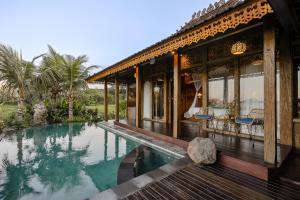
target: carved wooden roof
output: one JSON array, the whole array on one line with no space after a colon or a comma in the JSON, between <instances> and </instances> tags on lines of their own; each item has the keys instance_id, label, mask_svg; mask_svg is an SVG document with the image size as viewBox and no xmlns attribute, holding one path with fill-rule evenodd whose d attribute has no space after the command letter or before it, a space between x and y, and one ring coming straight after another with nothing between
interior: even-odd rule
<instances>
[{"instance_id":1,"label":"carved wooden roof","mask_svg":"<svg viewBox=\"0 0 300 200\"><path fill-rule=\"evenodd\" d=\"M193 44L212 36L214 36L218 33L222 33L229 29L233 29L242 24L246 24L255 19L260 19L264 16L273 11L267 0L250 0L246 1L236 0L230 0L226 2L220 0L214 7L210 6L204 13L202 10L198 16L194 14L191 21L189 22L176 33L165 39L133 55L87 78L89 82L99 80L107 76L121 71L156 57L175 51L179 48Z\"/></svg>"}]
</instances>

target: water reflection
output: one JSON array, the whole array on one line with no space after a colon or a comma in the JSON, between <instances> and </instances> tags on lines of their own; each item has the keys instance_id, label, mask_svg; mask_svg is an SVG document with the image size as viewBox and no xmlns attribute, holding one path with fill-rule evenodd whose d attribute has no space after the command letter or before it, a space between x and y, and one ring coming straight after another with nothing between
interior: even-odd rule
<instances>
[{"instance_id":1,"label":"water reflection","mask_svg":"<svg viewBox=\"0 0 300 200\"><path fill-rule=\"evenodd\" d=\"M117 173L120 162L125 155L138 145L133 142L124 139L95 126L90 126L83 124L66 124L49 126L43 128L32 128L4 138L0 145L0 158L2 162L0 174L0 199L82 199L92 197L96 192L104 190L117 184Z\"/></svg>"}]
</instances>

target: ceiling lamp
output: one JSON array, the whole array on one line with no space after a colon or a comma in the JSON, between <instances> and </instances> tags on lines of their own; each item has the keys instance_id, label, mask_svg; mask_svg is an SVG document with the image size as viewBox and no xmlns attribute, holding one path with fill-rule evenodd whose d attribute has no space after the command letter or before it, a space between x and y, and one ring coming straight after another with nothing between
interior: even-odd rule
<instances>
[{"instance_id":1,"label":"ceiling lamp","mask_svg":"<svg viewBox=\"0 0 300 200\"><path fill-rule=\"evenodd\" d=\"M154 88L154 92L157 96L158 95L160 91L160 87L156 85Z\"/></svg>"},{"instance_id":2,"label":"ceiling lamp","mask_svg":"<svg viewBox=\"0 0 300 200\"><path fill-rule=\"evenodd\" d=\"M264 64L263 63L262 55L258 55L258 57L257 55L251 64L255 66L259 66Z\"/></svg>"},{"instance_id":3,"label":"ceiling lamp","mask_svg":"<svg viewBox=\"0 0 300 200\"><path fill-rule=\"evenodd\" d=\"M232 45L231 52L233 55L240 55L244 53L246 51L247 47L246 43L239 41L237 42Z\"/></svg>"}]
</instances>

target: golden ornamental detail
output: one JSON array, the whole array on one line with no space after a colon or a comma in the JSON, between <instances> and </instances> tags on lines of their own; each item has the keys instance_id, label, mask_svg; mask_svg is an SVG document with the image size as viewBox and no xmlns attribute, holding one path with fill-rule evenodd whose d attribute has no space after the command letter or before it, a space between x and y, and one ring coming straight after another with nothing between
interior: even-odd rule
<instances>
[{"instance_id":1,"label":"golden ornamental detail","mask_svg":"<svg viewBox=\"0 0 300 200\"><path fill-rule=\"evenodd\" d=\"M97 74L90 77L88 81L93 81L98 80L107 76L108 75L113 74L146 61L159 56L175 51L179 48L190 45L194 43L197 43L201 40L205 40L206 38L214 36L218 33L222 33L229 29L233 29L242 24L246 24L255 19L260 19L269 13L273 13L273 11L267 0L256 0L248 3L238 10L234 10L222 16L217 18L212 22L201 25L197 28L178 35L170 38L163 42L162 42L120 62L105 70Z\"/></svg>"}]
</instances>

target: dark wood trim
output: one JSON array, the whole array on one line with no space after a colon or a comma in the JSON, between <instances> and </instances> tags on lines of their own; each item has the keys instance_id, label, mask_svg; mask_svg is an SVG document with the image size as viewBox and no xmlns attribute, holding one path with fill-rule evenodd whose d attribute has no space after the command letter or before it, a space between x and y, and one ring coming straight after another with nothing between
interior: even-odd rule
<instances>
[{"instance_id":1,"label":"dark wood trim","mask_svg":"<svg viewBox=\"0 0 300 200\"><path fill-rule=\"evenodd\" d=\"M278 20L282 26L287 32L298 31L300 30L300 25L299 20L297 16L296 12L291 3L293 1L281 0L268 0L273 10L274 10Z\"/></svg>"},{"instance_id":2,"label":"dark wood trim","mask_svg":"<svg viewBox=\"0 0 300 200\"><path fill-rule=\"evenodd\" d=\"M271 18L267 18L264 25L264 112L264 159L266 163L274 164L276 163L277 153L276 147L277 145L277 131L276 108L276 74L275 43L275 31L274 22Z\"/></svg>"},{"instance_id":3,"label":"dark wood trim","mask_svg":"<svg viewBox=\"0 0 300 200\"><path fill-rule=\"evenodd\" d=\"M173 137L177 138L178 136L179 138L180 130L180 109L181 91L181 85L180 66L180 57L177 52L173 55L173 66L174 72L173 70L174 82L174 99L173 104L174 102L173 109Z\"/></svg>"}]
</instances>

